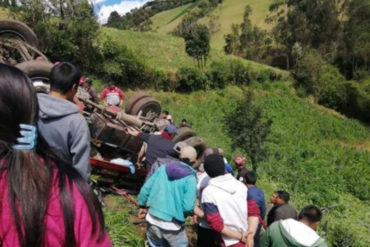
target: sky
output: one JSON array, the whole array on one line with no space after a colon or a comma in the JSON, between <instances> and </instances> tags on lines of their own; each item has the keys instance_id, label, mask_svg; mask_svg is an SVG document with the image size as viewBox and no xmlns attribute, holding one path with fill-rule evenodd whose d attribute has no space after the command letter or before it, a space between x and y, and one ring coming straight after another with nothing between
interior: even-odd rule
<instances>
[{"instance_id":1,"label":"sky","mask_svg":"<svg viewBox=\"0 0 370 247\"><path fill-rule=\"evenodd\" d=\"M122 15L130 11L131 9L140 7L151 0L91 0L94 4L95 10L95 12L98 17L98 22L104 25L107 21L111 12L113 11L117 11L120 15Z\"/></svg>"}]
</instances>

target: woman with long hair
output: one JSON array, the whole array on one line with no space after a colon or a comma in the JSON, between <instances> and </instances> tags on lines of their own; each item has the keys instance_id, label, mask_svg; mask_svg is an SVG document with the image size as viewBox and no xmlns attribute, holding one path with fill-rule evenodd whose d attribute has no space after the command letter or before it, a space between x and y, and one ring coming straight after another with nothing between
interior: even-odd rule
<instances>
[{"instance_id":1,"label":"woman with long hair","mask_svg":"<svg viewBox=\"0 0 370 247\"><path fill-rule=\"evenodd\" d=\"M104 228L104 219L100 205L89 186L72 166L67 164L60 160L50 151L42 137L37 135L38 105L36 94L28 77L21 71L8 65L0 64L0 247L43 247L47 246L60 247L94 246L105 247L111 246L111 242Z\"/></svg>"}]
</instances>

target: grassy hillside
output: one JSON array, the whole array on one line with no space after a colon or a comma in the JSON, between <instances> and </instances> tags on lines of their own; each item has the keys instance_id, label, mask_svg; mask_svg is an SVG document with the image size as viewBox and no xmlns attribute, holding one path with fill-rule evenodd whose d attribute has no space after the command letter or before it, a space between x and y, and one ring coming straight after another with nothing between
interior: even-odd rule
<instances>
[{"instance_id":1,"label":"grassy hillside","mask_svg":"<svg viewBox=\"0 0 370 247\"><path fill-rule=\"evenodd\" d=\"M152 29L157 32L164 34L166 34L172 31L181 21L182 17L197 5L196 3L191 3L193 4L187 4L170 10L164 11L155 15L151 19L153 23L152 25Z\"/></svg>"},{"instance_id":2,"label":"grassy hillside","mask_svg":"<svg viewBox=\"0 0 370 247\"><path fill-rule=\"evenodd\" d=\"M251 18L253 24L265 29L271 28L265 22L265 18L269 7L273 0L261 0L257 1L253 0L224 0L217 8L210 13L210 16L214 16L219 27L218 31L212 34L211 44L213 48L222 49L224 45L224 35L230 33L232 23L241 23L243 17L244 9L247 4L252 7L253 11ZM191 10L196 4L187 5L159 13L152 17L153 25L153 30L162 33L167 33L173 30L181 20L181 18L186 12ZM210 17L206 16L199 21L200 23L207 24L209 23Z\"/></svg>"},{"instance_id":3,"label":"grassy hillside","mask_svg":"<svg viewBox=\"0 0 370 247\"><path fill-rule=\"evenodd\" d=\"M102 28L99 39L103 39L110 36L112 39L126 46L135 53L135 55L145 63L154 68L169 71L173 71L184 66L195 66L193 59L188 56L185 51L185 45L183 39L178 37L158 33L148 32L138 32L122 30L118 30L113 28ZM288 76L288 72L265 65L239 58L232 56L223 55L224 53L216 49L211 49L208 65L213 61L229 59L237 59L257 70L269 68L281 74L285 77Z\"/></svg>"},{"instance_id":4,"label":"grassy hillside","mask_svg":"<svg viewBox=\"0 0 370 247\"><path fill-rule=\"evenodd\" d=\"M269 154L269 158L260 164L258 172L260 178L258 184L265 190L267 202L270 195L274 190L283 189L291 193L292 203L299 209L308 204L313 203L322 207L333 207L325 214L320 230L320 234L327 239L331 246L341 247L350 246L361 247L370 246L370 220L368 200L360 200L360 196L369 196L369 177L365 174L370 174L370 155L369 148L370 130L357 121L344 118L317 107L303 99L297 97L288 84L284 82L256 84L251 87L255 92L256 99L264 105L267 113L273 120L272 131L266 144ZM228 161L243 152L231 149L231 142L223 129L223 120L225 115L233 109L237 99L241 97L243 88L231 86L223 90L201 91L188 94L184 94L150 91L161 102L163 109L168 110L177 124L183 118L187 118L190 124L197 133L206 140L209 146L224 148ZM113 219L117 216L114 210L107 211L107 220L110 230L114 235L120 236L117 232L120 227L129 227L120 225L122 221L115 223ZM137 237L126 241L121 238L116 242L116 246L134 246L127 243L138 242ZM126 93L129 97L134 92L130 91ZM126 200L119 198L120 204Z\"/></svg>"}]
</instances>

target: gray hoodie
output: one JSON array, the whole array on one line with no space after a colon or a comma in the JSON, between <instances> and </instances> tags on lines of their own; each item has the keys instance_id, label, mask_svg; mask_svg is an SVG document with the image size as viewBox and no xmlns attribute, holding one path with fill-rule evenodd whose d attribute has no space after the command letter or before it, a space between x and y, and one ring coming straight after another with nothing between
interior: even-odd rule
<instances>
[{"instance_id":1,"label":"gray hoodie","mask_svg":"<svg viewBox=\"0 0 370 247\"><path fill-rule=\"evenodd\" d=\"M71 163L76 170L81 174L84 179L88 180L90 176L90 135L87 123L83 116L79 113L78 108L75 104L67 100L61 99L45 94L38 94L39 108L39 115L38 128L39 132L50 146L60 158Z\"/></svg>"}]
</instances>

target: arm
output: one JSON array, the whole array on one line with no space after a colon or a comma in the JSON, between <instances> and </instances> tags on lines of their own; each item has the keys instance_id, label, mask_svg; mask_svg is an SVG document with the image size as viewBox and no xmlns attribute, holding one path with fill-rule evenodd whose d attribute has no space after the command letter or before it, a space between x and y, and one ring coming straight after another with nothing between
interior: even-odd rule
<instances>
[{"instance_id":1,"label":"arm","mask_svg":"<svg viewBox=\"0 0 370 247\"><path fill-rule=\"evenodd\" d=\"M270 229L268 228L267 230L260 241L259 244L260 247L270 247L271 245L271 238Z\"/></svg>"},{"instance_id":2,"label":"arm","mask_svg":"<svg viewBox=\"0 0 370 247\"><path fill-rule=\"evenodd\" d=\"M223 219L219 213L217 206L211 203L202 203L202 207L203 207L206 218L207 221L213 230L227 237L239 240L242 242L246 241L243 239L245 238L243 237L247 235L247 233L239 232L228 227L224 225Z\"/></svg>"},{"instance_id":3,"label":"arm","mask_svg":"<svg viewBox=\"0 0 370 247\"><path fill-rule=\"evenodd\" d=\"M254 236L256 232L258 226L260 215L260 211L258 206L255 200L253 199L249 199L248 201L247 199L248 223L248 230L247 243L248 247L253 247L254 245Z\"/></svg>"},{"instance_id":4,"label":"arm","mask_svg":"<svg viewBox=\"0 0 370 247\"><path fill-rule=\"evenodd\" d=\"M138 197L138 202L140 206L140 207L144 207L148 206L146 204L151 191L152 186L153 188L153 183L154 183L158 175L161 168L161 167L156 170L156 171L145 183L141 189L139 194ZM164 169L164 165L163 168L161 169Z\"/></svg>"},{"instance_id":5,"label":"arm","mask_svg":"<svg viewBox=\"0 0 370 247\"><path fill-rule=\"evenodd\" d=\"M118 92L120 97L120 101L119 106L121 106L122 105L125 98L125 96L122 90L120 89L118 89Z\"/></svg>"},{"instance_id":6,"label":"arm","mask_svg":"<svg viewBox=\"0 0 370 247\"><path fill-rule=\"evenodd\" d=\"M71 137L69 145L72 158L72 165L80 174L87 182L90 177L91 168L90 163L90 134L88 126L85 119L80 115L78 115L78 119L73 119L75 125L71 134Z\"/></svg>"},{"instance_id":7,"label":"arm","mask_svg":"<svg viewBox=\"0 0 370 247\"><path fill-rule=\"evenodd\" d=\"M194 213L195 202L196 200L196 180L195 175L191 175L187 177L184 189L184 194L182 203L185 217L186 216L191 215Z\"/></svg>"},{"instance_id":8,"label":"arm","mask_svg":"<svg viewBox=\"0 0 370 247\"><path fill-rule=\"evenodd\" d=\"M106 107L107 105L106 96L108 92L108 90L109 89L105 88L102 93L100 99L101 97L101 99L103 102Z\"/></svg>"}]
</instances>

